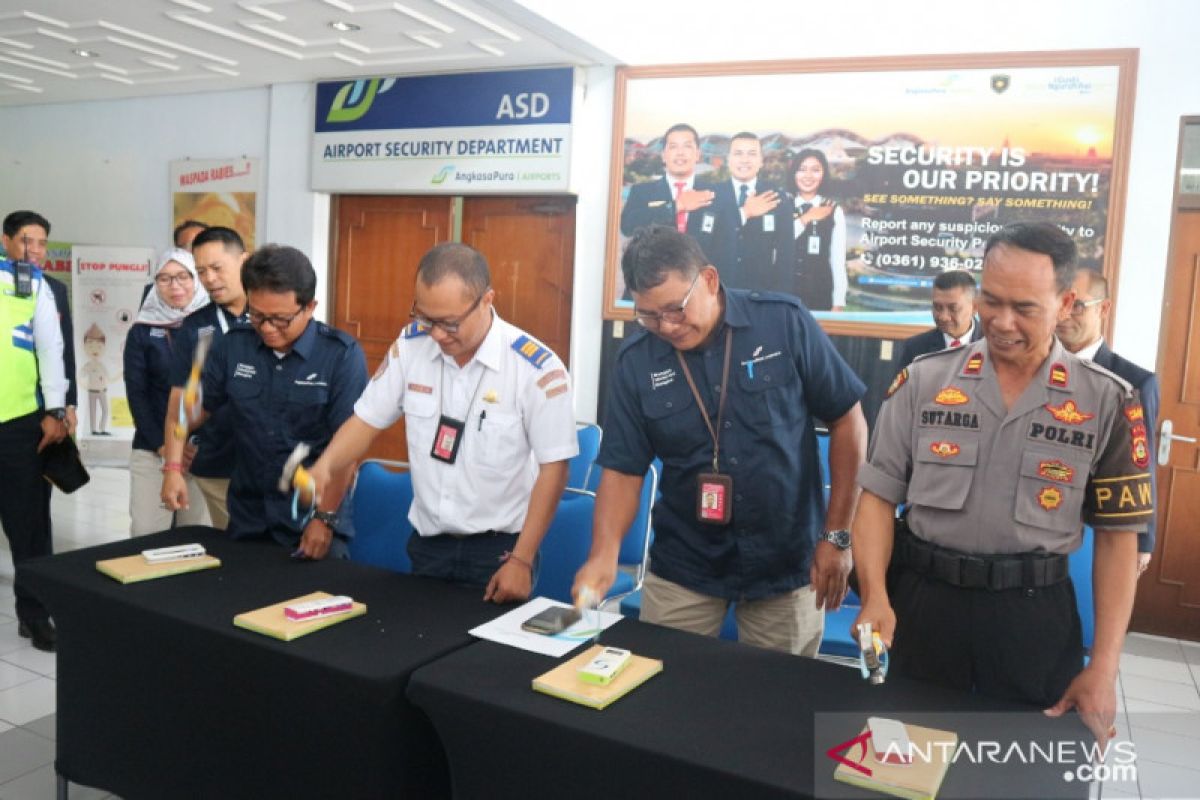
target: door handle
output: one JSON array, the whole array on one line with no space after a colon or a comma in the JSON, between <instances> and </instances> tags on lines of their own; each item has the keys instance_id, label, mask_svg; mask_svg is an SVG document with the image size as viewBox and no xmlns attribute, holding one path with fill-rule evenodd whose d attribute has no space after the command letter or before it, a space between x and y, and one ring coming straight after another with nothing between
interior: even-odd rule
<instances>
[{"instance_id":1,"label":"door handle","mask_svg":"<svg viewBox=\"0 0 1200 800\"><path fill-rule=\"evenodd\" d=\"M1172 441L1177 441L1189 443L1197 443L1197 437L1182 436L1173 434L1173 422L1169 419L1163 419L1160 426L1158 454L1158 458L1157 462L1160 467L1168 464Z\"/></svg>"}]
</instances>

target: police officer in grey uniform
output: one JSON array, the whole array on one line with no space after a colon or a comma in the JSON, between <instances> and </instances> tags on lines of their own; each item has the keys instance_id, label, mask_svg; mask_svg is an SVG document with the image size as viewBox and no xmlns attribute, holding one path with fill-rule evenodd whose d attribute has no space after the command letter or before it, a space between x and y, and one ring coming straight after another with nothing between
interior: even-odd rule
<instances>
[{"instance_id":1,"label":"police officer in grey uniform","mask_svg":"<svg viewBox=\"0 0 1200 800\"><path fill-rule=\"evenodd\" d=\"M1055 324L1070 314L1074 300L1075 245L1053 224L1015 224L995 234L986 245L979 310L986 340L922 357L897 376L877 420L868 461L859 473L862 494L852 530L864 606L857 622L870 622L894 648L891 668L901 674L1046 707L1056 716L1075 706L1101 742L1109 738L1116 705L1115 686L1120 650L1134 599L1137 534L1152 515L1148 453L1142 409L1128 383L1065 350L1054 336ZM1095 640L1089 665L1084 669L1080 624L1066 556L1081 544L1081 519L1095 528ZM894 524L895 508L907 502L907 520Z\"/></svg>"}]
</instances>

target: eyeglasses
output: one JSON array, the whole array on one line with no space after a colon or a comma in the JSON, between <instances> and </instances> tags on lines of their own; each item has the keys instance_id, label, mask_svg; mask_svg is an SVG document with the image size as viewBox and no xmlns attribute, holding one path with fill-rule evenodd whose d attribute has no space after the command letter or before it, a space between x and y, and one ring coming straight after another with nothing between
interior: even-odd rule
<instances>
[{"instance_id":1,"label":"eyeglasses","mask_svg":"<svg viewBox=\"0 0 1200 800\"><path fill-rule=\"evenodd\" d=\"M192 275L187 272L172 275L160 274L155 278L155 282L160 286L165 287L172 284L183 286L191 284L193 280Z\"/></svg>"},{"instance_id":2,"label":"eyeglasses","mask_svg":"<svg viewBox=\"0 0 1200 800\"><path fill-rule=\"evenodd\" d=\"M1087 308L1098 305L1104 301L1104 297L1085 301L1079 300L1074 301L1071 312L1072 316L1077 316L1083 314Z\"/></svg>"},{"instance_id":3,"label":"eyeglasses","mask_svg":"<svg viewBox=\"0 0 1200 800\"><path fill-rule=\"evenodd\" d=\"M451 335L457 333L461 325L479 306L490 287L482 292L465 312L456 319L446 320L434 320L417 313L415 303L411 307L409 317L421 327L429 329L436 327Z\"/></svg>"},{"instance_id":4,"label":"eyeglasses","mask_svg":"<svg viewBox=\"0 0 1200 800\"><path fill-rule=\"evenodd\" d=\"M685 297L677 307L665 309L660 312L635 312L634 319L640 324L647 327L656 327L665 321L671 324L680 324L686 319L686 308L697 284L700 275L699 271L694 278Z\"/></svg>"},{"instance_id":5,"label":"eyeglasses","mask_svg":"<svg viewBox=\"0 0 1200 800\"><path fill-rule=\"evenodd\" d=\"M248 310L248 317L251 324L257 328L269 323L276 329L280 331L286 330L293 322L299 316L306 310L302 306L297 312L289 316L279 315L266 315L253 310Z\"/></svg>"}]
</instances>

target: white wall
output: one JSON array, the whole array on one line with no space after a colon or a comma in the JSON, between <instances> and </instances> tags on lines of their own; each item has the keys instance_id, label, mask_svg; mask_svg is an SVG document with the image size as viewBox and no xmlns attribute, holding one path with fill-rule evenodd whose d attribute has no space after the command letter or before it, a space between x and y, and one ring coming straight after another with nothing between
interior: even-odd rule
<instances>
[{"instance_id":1,"label":"white wall","mask_svg":"<svg viewBox=\"0 0 1200 800\"><path fill-rule=\"evenodd\" d=\"M575 266L573 289L571 365L577 420L596 422L602 335L602 319L606 229L604 223L607 214L610 167L608 155L611 147L614 69L610 67L595 67L583 71L584 91L576 96L571 164L571 191L578 195L576 215Z\"/></svg>"},{"instance_id":2,"label":"white wall","mask_svg":"<svg viewBox=\"0 0 1200 800\"><path fill-rule=\"evenodd\" d=\"M22 208L36 209L52 222L52 238L79 244L139 245L162 249L169 245L172 227L168 163L183 158L266 157L268 146L268 89L258 89L110 101L6 108L0 114L0 214Z\"/></svg>"}]
</instances>

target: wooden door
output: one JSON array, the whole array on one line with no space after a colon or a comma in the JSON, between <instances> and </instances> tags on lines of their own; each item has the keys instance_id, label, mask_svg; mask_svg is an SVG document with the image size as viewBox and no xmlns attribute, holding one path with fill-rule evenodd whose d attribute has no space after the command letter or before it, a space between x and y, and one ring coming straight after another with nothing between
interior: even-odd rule
<instances>
[{"instance_id":1,"label":"wooden door","mask_svg":"<svg viewBox=\"0 0 1200 800\"><path fill-rule=\"evenodd\" d=\"M1132 630L1200 641L1200 523L1200 448L1195 441L1200 438L1200 236L1200 210L1179 210L1175 214L1164 298L1158 367L1161 395L1158 428L1160 437L1164 421L1170 420L1176 436L1190 437L1193 441L1172 440L1167 463L1158 467L1157 541L1149 570L1140 578L1131 626Z\"/></svg>"},{"instance_id":2,"label":"wooden door","mask_svg":"<svg viewBox=\"0 0 1200 800\"><path fill-rule=\"evenodd\" d=\"M413 298L413 287L419 260L432 246L451 239L453 228L453 199L446 197L343 196L336 199L334 240L332 246L335 256L335 288L333 324L355 337L365 350L369 373L373 374L392 343L408 320ZM403 420L378 437L367 457L407 460Z\"/></svg>"},{"instance_id":3,"label":"wooden door","mask_svg":"<svg viewBox=\"0 0 1200 800\"><path fill-rule=\"evenodd\" d=\"M495 307L501 317L528 332L548 346L569 366L574 253L575 201L574 197L478 197L465 199L463 209L462 241L482 252L488 262L496 295Z\"/></svg>"}]
</instances>

